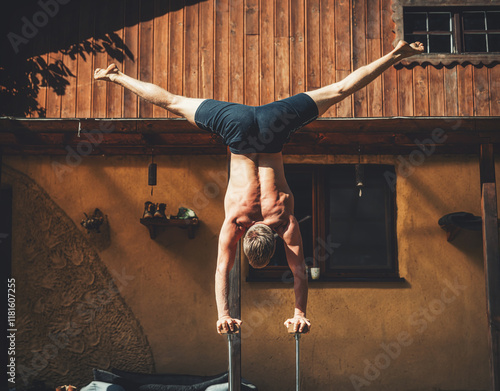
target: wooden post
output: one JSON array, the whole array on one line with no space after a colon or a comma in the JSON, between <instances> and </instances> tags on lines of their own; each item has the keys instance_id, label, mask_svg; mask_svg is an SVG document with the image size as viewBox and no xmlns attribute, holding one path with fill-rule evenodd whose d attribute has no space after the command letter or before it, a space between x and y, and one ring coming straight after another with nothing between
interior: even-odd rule
<instances>
[{"instance_id":1,"label":"wooden post","mask_svg":"<svg viewBox=\"0 0 500 391\"><path fill-rule=\"evenodd\" d=\"M489 143L485 144L481 144L480 149L480 171L481 191L483 183L495 183L495 172L494 159L493 144Z\"/></svg>"},{"instance_id":2,"label":"wooden post","mask_svg":"<svg viewBox=\"0 0 500 391\"><path fill-rule=\"evenodd\" d=\"M231 317L241 319L241 267L240 246L240 242L238 242L234 265L229 276L229 308ZM231 353L232 375L230 379L229 389L233 391L240 391L241 379L241 333L234 333L232 339L232 349ZM230 175L230 153L228 153L228 179Z\"/></svg>"},{"instance_id":3,"label":"wooden post","mask_svg":"<svg viewBox=\"0 0 500 391\"><path fill-rule=\"evenodd\" d=\"M481 202L482 211L483 251L486 285L488 327L489 331L488 336L490 354L490 391L500 391L500 260L497 200L494 162L493 147L491 144L482 144L480 156L481 184L482 193Z\"/></svg>"}]
</instances>

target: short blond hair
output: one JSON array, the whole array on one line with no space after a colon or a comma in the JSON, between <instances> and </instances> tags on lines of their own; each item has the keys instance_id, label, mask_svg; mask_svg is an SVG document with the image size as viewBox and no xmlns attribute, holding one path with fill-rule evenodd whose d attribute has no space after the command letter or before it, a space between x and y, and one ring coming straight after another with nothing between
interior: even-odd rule
<instances>
[{"instance_id":1,"label":"short blond hair","mask_svg":"<svg viewBox=\"0 0 500 391\"><path fill-rule=\"evenodd\" d=\"M270 227L264 224L255 224L248 229L243 241L243 249L248 259L251 266L255 268L263 268L268 264L275 251L275 246L276 246L274 233Z\"/></svg>"}]
</instances>

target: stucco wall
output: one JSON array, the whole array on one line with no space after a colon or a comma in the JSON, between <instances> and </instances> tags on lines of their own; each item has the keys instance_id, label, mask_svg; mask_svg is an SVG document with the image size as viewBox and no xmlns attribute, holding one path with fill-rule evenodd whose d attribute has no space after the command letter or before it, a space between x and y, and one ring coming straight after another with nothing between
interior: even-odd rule
<instances>
[{"instance_id":1,"label":"stucco wall","mask_svg":"<svg viewBox=\"0 0 500 391\"><path fill-rule=\"evenodd\" d=\"M313 323L313 331L301 340L303 390L486 390L488 382L488 357L485 294L480 232L462 231L451 244L436 222L445 213L465 211L480 215L479 173L477 157L430 157L422 164L400 172L397 186L399 267L405 283L314 283L310 285L308 316ZM96 252L109 274L120 273L122 280L115 280L120 296L147 339L157 372L212 374L224 371L227 365L226 341L215 333L216 311L213 291L218 232L224 218L223 204L226 176L226 159L222 156L155 156L158 167L158 183L152 197L147 182L148 157L87 157L64 173L55 171L53 162L65 163L65 157L8 157L4 158L5 171L14 169L34 180L75 225L75 235L83 235ZM294 388L294 343L281 323L293 314L293 291L289 285L242 282L243 349L243 376L258 385L260 390L289 390ZM175 214L179 205L195 209L201 221L195 240L189 240L186 231L175 228L161 229L156 240L150 240L148 230L139 223L145 200L168 203L167 212ZM98 206L109 220L109 239L105 243L87 234L79 224L85 212L89 213ZM29 216L16 209L14 201L14 222L13 274L20 281L27 272L20 257L24 224L28 224ZM288 163L336 163L354 162L350 157L303 157L285 157ZM368 157L363 162L397 164L397 157ZM59 375L53 373L47 376L57 384ZM2 181L8 183L8 175L2 175ZM14 199L19 196L14 185Z\"/></svg>"}]
</instances>

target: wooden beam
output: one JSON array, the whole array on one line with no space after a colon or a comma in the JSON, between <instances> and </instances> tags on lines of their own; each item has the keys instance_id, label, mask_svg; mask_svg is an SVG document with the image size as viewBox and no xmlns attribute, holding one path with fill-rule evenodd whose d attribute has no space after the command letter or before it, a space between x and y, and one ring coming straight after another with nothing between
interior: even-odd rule
<instances>
[{"instance_id":1,"label":"wooden beam","mask_svg":"<svg viewBox=\"0 0 500 391\"><path fill-rule=\"evenodd\" d=\"M482 144L480 156L480 174L482 195L481 199L482 215L483 222L482 226L483 236L483 252L486 286L488 329L489 330L488 337L490 353L490 390L495 391L500 391L500 257L497 201L496 184L495 176L493 146L490 144Z\"/></svg>"},{"instance_id":2,"label":"wooden beam","mask_svg":"<svg viewBox=\"0 0 500 391\"><path fill-rule=\"evenodd\" d=\"M421 133L431 131L438 128L443 130L446 134L456 132L465 132L484 137L494 136L498 131L498 124L500 117L496 116L484 117L413 117L377 117L355 118L320 118L307 125L303 130L317 132L344 132L348 131L361 133L368 132L378 132L389 134ZM0 117L0 132L18 130L24 130L34 132L77 132L79 125L82 131L100 130L105 133L126 133L130 132L149 133L182 133L186 132L207 133L181 118L145 118L141 119L129 118L108 119L104 118L70 118L66 119L54 118L24 118Z\"/></svg>"},{"instance_id":3,"label":"wooden beam","mask_svg":"<svg viewBox=\"0 0 500 391\"><path fill-rule=\"evenodd\" d=\"M75 149L82 143L93 144L92 154L118 155L123 154L150 154L153 145L157 154L225 154L226 148L219 137L195 127L183 119L42 119L0 118L0 147L4 147L4 155L17 154L55 154L64 155L68 154L68 147ZM431 117L427 118L405 117L393 118L363 118L349 119L343 118L319 119L292 135L290 142L284 145L283 154L357 154L359 145L363 145L363 155L386 154L403 155L422 149L427 154L476 154L481 144L486 140L493 146L500 147L500 134L497 130L500 117ZM77 134L81 127L80 138Z\"/></svg>"}]
</instances>

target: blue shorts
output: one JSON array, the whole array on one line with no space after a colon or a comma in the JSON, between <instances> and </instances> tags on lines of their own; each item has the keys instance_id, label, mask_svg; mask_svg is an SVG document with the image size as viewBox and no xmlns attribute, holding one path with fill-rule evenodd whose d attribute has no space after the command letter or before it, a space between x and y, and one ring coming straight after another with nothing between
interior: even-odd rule
<instances>
[{"instance_id":1,"label":"blue shorts","mask_svg":"<svg viewBox=\"0 0 500 391\"><path fill-rule=\"evenodd\" d=\"M231 152L237 154L266 153L276 153L281 151L284 144L288 142L292 133L318 118L318 108L313 99L304 92L285 99L257 107L208 99L202 102L195 113L195 122L200 128L221 136L225 144L229 146Z\"/></svg>"}]
</instances>

